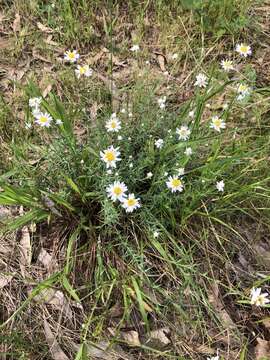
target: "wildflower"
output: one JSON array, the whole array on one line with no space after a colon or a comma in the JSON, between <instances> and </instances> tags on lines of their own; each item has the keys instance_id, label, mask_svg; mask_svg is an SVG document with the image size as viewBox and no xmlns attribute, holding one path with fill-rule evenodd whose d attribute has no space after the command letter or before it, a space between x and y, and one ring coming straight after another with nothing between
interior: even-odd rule
<instances>
[{"instance_id":1,"label":"wildflower","mask_svg":"<svg viewBox=\"0 0 270 360\"><path fill-rule=\"evenodd\" d=\"M125 197L126 197L127 186L122 182L117 181L107 187L106 192L108 193L108 197L113 201L120 200L118 201L123 202Z\"/></svg>"},{"instance_id":2,"label":"wildflower","mask_svg":"<svg viewBox=\"0 0 270 360\"><path fill-rule=\"evenodd\" d=\"M261 288L252 288L250 296L251 296L250 304L258 306L263 306L270 302L270 300L266 298L270 295L267 293L261 293Z\"/></svg>"},{"instance_id":3,"label":"wildflower","mask_svg":"<svg viewBox=\"0 0 270 360\"><path fill-rule=\"evenodd\" d=\"M242 100L247 96L249 95L251 90L249 86L247 85L242 83L241 85L240 83L237 89L237 93L239 94L237 98L237 100Z\"/></svg>"},{"instance_id":4,"label":"wildflower","mask_svg":"<svg viewBox=\"0 0 270 360\"><path fill-rule=\"evenodd\" d=\"M247 57L247 56L252 54L252 51L250 46L245 44L246 43L240 43L242 44L237 44L236 47L236 52L237 52L242 56Z\"/></svg>"},{"instance_id":5,"label":"wildflower","mask_svg":"<svg viewBox=\"0 0 270 360\"><path fill-rule=\"evenodd\" d=\"M70 63L75 63L80 57L80 56L77 52L76 50L70 51L71 50L67 51L66 51L64 55L64 59L67 61L72 62Z\"/></svg>"},{"instance_id":6,"label":"wildflower","mask_svg":"<svg viewBox=\"0 0 270 360\"><path fill-rule=\"evenodd\" d=\"M145 64L148 65L150 64L150 61L146 60L148 61L145 61Z\"/></svg>"},{"instance_id":7,"label":"wildflower","mask_svg":"<svg viewBox=\"0 0 270 360\"><path fill-rule=\"evenodd\" d=\"M188 113L189 117L194 118L195 114L195 110L192 110Z\"/></svg>"},{"instance_id":8,"label":"wildflower","mask_svg":"<svg viewBox=\"0 0 270 360\"><path fill-rule=\"evenodd\" d=\"M204 89L207 85L208 81L207 76L201 73L199 73L196 77L196 83L195 81L194 85L199 87L201 88L203 87Z\"/></svg>"},{"instance_id":9,"label":"wildflower","mask_svg":"<svg viewBox=\"0 0 270 360\"><path fill-rule=\"evenodd\" d=\"M212 357L208 357L207 360L219 360L220 359L219 355Z\"/></svg>"},{"instance_id":10,"label":"wildflower","mask_svg":"<svg viewBox=\"0 0 270 360\"><path fill-rule=\"evenodd\" d=\"M226 103L222 105L223 109L226 110L230 107L229 106L228 103Z\"/></svg>"},{"instance_id":11,"label":"wildflower","mask_svg":"<svg viewBox=\"0 0 270 360\"><path fill-rule=\"evenodd\" d=\"M104 161L106 163L106 167L108 168L113 167L111 168L116 168L116 162L121 160L122 159L118 157L120 156L119 148L115 148L112 146L110 146L110 147L102 152L101 150L100 155L100 156L103 162Z\"/></svg>"},{"instance_id":12,"label":"wildflower","mask_svg":"<svg viewBox=\"0 0 270 360\"><path fill-rule=\"evenodd\" d=\"M162 96L164 97L158 99L157 101L160 108L161 109L165 109L166 105L166 96Z\"/></svg>"},{"instance_id":13,"label":"wildflower","mask_svg":"<svg viewBox=\"0 0 270 360\"><path fill-rule=\"evenodd\" d=\"M159 139L155 141L155 146L159 149L161 149L162 148L164 144L164 140L163 139Z\"/></svg>"},{"instance_id":14,"label":"wildflower","mask_svg":"<svg viewBox=\"0 0 270 360\"><path fill-rule=\"evenodd\" d=\"M75 73L78 79L82 76L89 77L92 75L93 71L89 66L90 65L86 65L80 66L82 65L77 65L77 69L75 69Z\"/></svg>"},{"instance_id":15,"label":"wildflower","mask_svg":"<svg viewBox=\"0 0 270 360\"><path fill-rule=\"evenodd\" d=\"M154 231L153 233L153 237L156 238L158 238L160 234L158 231Z\"/></svg>"},{"instance_id":16,"label":"wildflower","mask_svg":"<svg viewBox=\"0 0 270 360\"><path fill-rule=\"evenodd\" d=\"M129 114L128 114L129 119L130 118L134 115L130 112Z\"/></svg>"},{"instance_id":17,"label":"wildflower","mask_svg":"<svg viewBox=\"0 0 270 360\"><path fill-rule=\"evenodd\" d=\"M33 97L35 98L30 98L29 101L29 106L32 108L36 108L37 110L40 106L42 99L41 97Z\"/></svg>"},{"instance_id":18,"label":"wildflower","mask_svg":"<svg viewBox=\"0 0 270 360\"><path fill-rule=\"evenodd\" d=\"M110 118L106 123L105 127L106 127L108 132L118 132L121 128L121 123L119 119L117 118L115 113L113 113Z\"/></svg>"},{"instance_id":19,"label":"wildflower","mask_svg":"<svg viewBox=\"0 0 270 360\"><path fill-rule=\"evenodd\" d=\"M125 112L126 114L126 109L123 108L123 110L122 108L120 112L124 114Z\"/></svg>"},{"instance_id":20,"label":"wildflower","mask_svg":"<svg viewBox=\"0 0 270 360\"><path fill-rule=\"evenodd\" d=\"M178 54L176 53L174 53L171 58L174 60L176 60L178 58Z\"/></svg>"},{"instance_id":21,"label":"wildflower","mask_svg":"<svg viewBox=\"0 0 270 360\"><path fill-rule=\"evenodd\" d=\"M218 181L216 184L216 187L219 192L223 192L224 190L225 184L223 180L220 180L222 181Z\"/></svg>"},{"instance_id":22,"label":"wildflower","mask_svg":"<svg viewBox=\"0 0 270 360\"><path fill-rule=\"evenodd\" d=\"M56 119L56 125L62 125L63 123L61 119Z\"/></svg>"},{"instance_id":23,"label":"wildflower","mask_svg":"<svg viewBox=\"0 0 270 360\"><path fill-rule=\"evenodd\" d=\"M108 175L111 175L112 174L112 170L110 169L108 169L107 172Z\"/></svg>"},{"instance_id":24,"label":"wildflower","mask_svg":"<svg viewBox=\"0 0 270 360\"><path fill-rule=\"evenodd\" d=\"M133 168L133 163L130 163L129 166L129 168Z\"/></svg>"},{"instance_id":25,"label":"wildflower","mask_svg":"<svg viewBox=\"0 0 270 360\"><path fill-rule=\"evenodd\" d=\"M224 120L223 120L217 116L213 116L212 119L210 126L210 128L212 128L220 133L221 129L225 129L226 128L226 124Z\"/></svg>"},{"instance_id":26,"label":"wildflower","mask_svg":"<svg viewBox=\"0 0 270 360\"><path fill-rule=\"evenodd\" d=\"M153 174L152 172L148 172L146 176L148 179L152 178Z\"/></svg>"},{"instance_id":27,"label":"wildflower","mask_svg":"<svg viewBox=\"0 0 270 360\"><path fill-rule=\"evenodd\" d=\"M184 154L187 156L191 156L193 153L193 151L191 147L189 147L185 149Z\"/></svg>"},{"instance_id":28,"label":"wildflower","mask_svg":"<svg viewBox=\"0 0 270 360\"><path fill-rule=\"evenodd\" d=\"M228 71L234 70L233 62L230 60L224 59L226 60L222 60L221 62L221 66L225 72L230 72Z\"/></svg>"},{"instance_id":29,"label":"wildflower","mask_svg":"<svg viewBox=\"0 0 270 360\"><path fill-rule=\"evenodd\" d=\"M120 134L117 138L117 140L121 141L123 138Z\"/></svg>"},{"instance_id":30,"label":"wildflower","mask_svg":"<svg viewBox=\"0 0 270 360\"><path fill-rule=\"evenodd\" d=\"M166 182L167 187L172 191L170 192L175 192L177 191L182 192L184 187L183 184L182 180L177 176L171 176L167 179L169 180Z\"/></svg>"},{"instance_id":31,"label":"wildflower","mask_svg":"<svg viewBox=\"0 0 270 360\"><path fill-rule=\"evenodd\" d=\"M36 114L35 115L36 118L35 123L36 123L42 127L49 127L52 120L52 118L48 113L44 113L40 112Z\"/></svg>"},{"instance_id":32,"label":"wildflower","mask_svg":"<svg viewBox=\"0 0 270 360\"><path fill-rule=\"evenodd\" d=\"M128 198L124 199L123 204L124 209L125 207L126 212L133 212L133 211L141 206L139 202L140 200L139 198L135 198L134 194L130 194L129 193Z\"/></svg>"},{"instance_id":33,"label":"wildflower","mask_svg":"<svg viewBox=\"0 0 270 360\"><path fill-rule=\"evenodd\" d=\"M185 168L178 168L177 170L178 176L183 176L185 173Z\"/></svg>"},{"instance_id":34,"label":"wildflower","mask_svg":"<svg viewBox=\"0 0 270 360\"><path fill-rule=\"evenodd\" d=\"M179 140L184 140L184 141L188 140L191 133L190 129L185 125L184 126L180 126L182 127L176 129L176 133L178 136Z\"/></svg>"},{"instance_id":35,"label":"wildflower","mask_svg":"<svg viewBox=\"0 0 270 360\"><path fill-rule=\"evenodd\" d=\"M168 174L168 172L164 172L164 173L165 178Z\"/></svg>"},{"instance_id":36,"label":"wildflower","mask_svg":"<svg viewBox=\"0 0 270 360\"><path fill-rule=\"evenodd\" d=\"M137 53L140 49L139 45L138 44L134 44L130 49L130 51L135 52Z\"/></svg>"}]
</instances>

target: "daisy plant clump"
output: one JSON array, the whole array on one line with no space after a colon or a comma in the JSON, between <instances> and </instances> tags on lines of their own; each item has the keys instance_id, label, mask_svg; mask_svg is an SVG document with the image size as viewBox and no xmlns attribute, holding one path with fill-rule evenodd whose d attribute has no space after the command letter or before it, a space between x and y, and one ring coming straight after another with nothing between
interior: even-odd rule
<instances>
[{"instance_id":1,"label":"daisy plant clump","mask_svg":"<svg viewBox=\"0 0 270 360\"><path fill-rule=\"evenodd\" d=\"M43 99L39 90L29 87L26 107L27 129L35 134L34 144L30 142L14 154L15 168L11 164L6 175L1 177L0 205L20 205L27 211L9 225L12 230L29 223L54 224L63 224L73 236L67 248L81 260L80 246L96 258L90 283L91 292L101 291L102 296L114 291L114 287L106 288L107 280L115 279L119 271L113 267L115 263L121 263L121 285L124 289L128 304L139 302L144 322L148 321L146 311L155 309L155 302L143 292L143 286L150 283L147 275L150 271L156 286L170 282L182 293L174 310L181 307L181 315L186 310L181 304L186 291L182 286L187 281L190 294L188 300L196 304L205 302L205 295L201 298L195 290L197 265L194 265L191 251L203 249L203 236L192 242L197 233L192 231L201 223L205 224L204 233L210 243L214 225L220 226L236 214L253 214L254 206L264 188L266 175L262 180L254 169L254 154L259 154L251 135L254 127L248 125L248 116L244 123L239 120L245 109L237 99L240 94L251 105L256 92L251 92L251 82L240 74L231 80L226 72L234 66L226 60L222 67L217 63L216 72L211 70L196 74L190 85L193 91L189 98L176 106L168 107L165 103L174 104L174 94L160 90L160 84L151 80L151 86L141 77L134 80L135 86L125 90L121 105L117 106L109 101L109 96L102 96L98 98L101 105L96 112L96 121L90 121L89 112L79 109L78 99L63 98L62 102L53 93ZM93 72L84 64L77 64L80 58L76 50L65 54L64 59L74 65L66 67L74 80L74 73L79 78L86 77L82 83L82 90L87 94L89 77ZM256 288L251 291L249 303L259 307L269 304L268 294ZM154 273L158 262L170 270L168 274ZM262 145L263 158L268 159L267 147ZM217 252L221 244L215 240L211 245ZM87 268L89 255L83 263L81 269ZM75 266L76 261L70 261L65 271L69 271L68 267ZM87 97L87 101L94 105L97 99ZM207 222L211 222L211 231L207 232ZM80 286L77 292L85 298L84 294ZM247 131L248 135L243 142L242 137ZM167 301L160 291L161 300ZM212 316L212 310L206 314ZM24 161L28 156L31 161ZM65 280L59 283L67 284Z\"/></svg>"}]
</instances>

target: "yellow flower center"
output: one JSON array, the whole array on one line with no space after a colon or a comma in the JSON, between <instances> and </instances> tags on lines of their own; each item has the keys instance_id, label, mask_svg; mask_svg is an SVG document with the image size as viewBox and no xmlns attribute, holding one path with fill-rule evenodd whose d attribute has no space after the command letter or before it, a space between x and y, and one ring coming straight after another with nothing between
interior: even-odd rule
<instances>
[{"instance_id":1,"label":"yellow flower center","mask_svg":"<svg viewBox=\"0 0 270 360\"><path fill-rule=\"evenodd\" d=\"M221 125L221 119L217 118L219 119L214 119L213 122L215 126L220 127Z\"/></svg>"},{"instance_id":2,"label":"yellow flower center","mask_svg":"<svg viewBox=\"0 0 270 360\"><path fill-rule=\"evenodd\" d=\"M180 179L174 178L176 179L172 179L171 183L172 187L177 188L175 187L181 186L182 183Z\"/></svg>"},{"instance_id":3,"label":"yellow flower center","mask_svg":"<svg viewBox=\"0 0 270 360\"><path fill-rule=\"evenodd\" d=\"M40 123L46 123L48 120L48 118L44 116L41 116L39 119Z\"/></svg>"},{"instance_id":4,"label":"yellow flower center","mask_svg":"<svg viewBox=\"0 0 270 360\"><path fill-rule=\"evenodd\" d=\"M129 198L127 201L127 205L130 207L135 205L136 204L136 200L133 198Z\"/></svg>"},{"instance_id":5,"label":"yellow flower center","mask_svg":"<svg viewBox=\"0 0 270 360\"><path fill-rule=\"evenodd\" d=\"M243 45L240 47L240 51L243 53L247 53L248 49L247 45Z\"/></svg>"},{"instance_id":6,"label":"yellow flower center","mask_svg":"<svg viewBox=\"0 0 270 360\"><path fill-rule=\"evenodd\" d=\"M79 70L80 74L84 74L85 72L85 68L84 67L80 67Z\"/></svg>"},{"instance_id":7,"label":"yellow flower center","mask_svg":"<svg viewBox=\"0 0 270 360\"><path fill-rule=\"evenodd\" d=\"M75 53L74 52L70 52L68 55L70 59L74 59L75 57Z\"/></svg>"},{"instance_id":8,"label":"yellow flower center","mask_svg":"<svg viewBox=\"0 0 270 360\"><path fill-rule=\"evenodd\" d=\"M106 161L110 162L115 160L116 157L114 152L112 151L106 151L105 156Z\"/></svg>"},{"instance_id":9,"label":"yellow flower center","mask_svg":"<svg viewBox=\"0 0 270 360\"><path fill-rule=\"evenodd\" d=\"M115 121L112 121L111 124L111 128L114 129L118 126L117 125Z\"/></svg>"},{"instance_id":10,"label":"yellow flower center","mask_svg":"<svg viewBox=\"0 0 270 360\"><path fill-rule=\"evenodd\" d=\"M118 196L122 194L122 190L121 187L117 186L113 189L113 190L116 196L117 195Z\"/></svg>"},{"instance_id":11,"label":"yellow flower center","mask_svg":"<svg viewBox=\"0 0 270 360\"><path fill-rule=\"evenodd\" d=\"M247 86L242 84L239 86L239 91L242 92L246 91L247 90Z\"/></svg>"}]
</instances>

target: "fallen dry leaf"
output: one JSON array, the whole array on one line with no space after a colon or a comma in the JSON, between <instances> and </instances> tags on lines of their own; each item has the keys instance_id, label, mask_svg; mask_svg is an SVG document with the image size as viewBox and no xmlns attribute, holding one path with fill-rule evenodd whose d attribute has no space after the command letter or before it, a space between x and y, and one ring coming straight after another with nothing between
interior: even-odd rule
<instances>
[{"instance_id":1,"label":"fallen dry leaf","mask_svg":"<svg viewBox=\"0 0 270 360\"><path fill-rule=\"evenodd\" d=\"M266 360L270 359L270 342L262 339L261 338L257 338L257 344L255 348L255 359L258 360Z\"/></svg>"},{"instance_id":2,"label":"fallen dry leaf","mask_svg":"<svg viewBox=\"0 0 270 360\"><path fill-rule=\"evenodd\" d=\"M15 18L13 22L12 28L14 32L19 32L21 27L21 22L20 24L21 19L19 14L17 13L16 12Z\"/></svg>"},{"instance_id":3,"label":"fallen dry leaf","mask_svg":"<svg viewBox=\"0 0 270 360\"><path fill-rule=\"evenodd\" d=\"M220 319L223 323L226 328L228 327L231 328L236 328L236 326L232 320L230 316L226 310L219 296L219 289L217 284L212 284L212 288L209 292L209 303L212 305Z\"/></svg>"},{"instance_id":4,"label":"fallen dry leaf","mask_svg":"<svg viewBox=\"0 0 270 360\"><path fill-rule=\"evenodd\" d=\"M121 336L125 342L126 341L130 346L141 346L141 342L140 341L138 332L133 330L131 331L123 332L122 331Z\"/></svg>"},{"instance_id":5,"label":"fallen dry leaf","mask_svg":"<svg viewBox=\"0 0 270 360\"><path fill-rule=\"evenodd\" d=\"M90 358L91 359L115 360L122 359L128 360L132 360L133 356L129 354L128 355L123 351L119 345L113 344L113 345L108 341L100 341L100 342L95 345L97 346L87 344L87 351Z\"/></svg>"},{"instance_id":6,"label":"fallen dry leaf","mask_svg":"<svg viewBox=\"0 0 270 360\"><path fill-rule=\"evenodd\" d=\"M144 344L145 345L158 349L161 349L171 343L171 341L168 337L170 333L170 329L166 327L165 327L150 332L147 338L145 339Z\"/></svg>"},{"instance_id":7,"label":"fallen dry leaf","mask_svg":"<svg viewBox=\"0 0 270 360\"><path fill-rule=\"evenodd\" d=\"M83 309L81 304L77 303L74 301L68 301L64 294L60 290L56 290L52 288L48 288L43 290L38 294L34 297L34 301L38 302L39 303L45 303L45 304L53 306L56 310L61 311L67 316L67 318L71 320L73 316L73 313L71 309L71 305L82 310ZM31 292L30 290L29 293Z\"/></svg>"},{"instance_id":8,"label":"fallen dry leaf","mask_svg":"<svg viewBox=\"0 0 270 360\"><path fill-rule=\"evenodd\" d=\"M49 274L50 274L56 271L59 267L57 260L50 255L43 247L40 251L40 252L37 259L47 270Z\"/></svg>"},{"instance_id":9,"label":"fallen dry leaf","mask_svg":"<svg viewBox=\"0 0 270 360\"><path fill-rule=\"evenodd\" d=\"M26 277L27 273L26 269L30 266L31 262L32 254L31 244L29 231L27 226L22 227L22 233L20 242L19 246L20 252L20 266L21 272L23 277Z\"/></svg>"},{"instance_id":10,"label":"fallen dry leaf","mask_svg":"<svg viewBox=\"0 0 270 360\"><path fill-rule=\"evenodd\" d=\"M42 91L42 95L45 99L46 97L50 92L52 88L52 84L48 84L46 88Z\"/></svg>"},{"instance_id":11,"label":"fallen dry leaf","mask_svg":"<svg viewBox=\"0 0 270 360\"><path fill-rule=\"evenodd\" d=\"M37 26L40 31L41 29L41 31L46 33L50 33L54 32L54 30L46 26L39 22L37 22Z\"/></svg>"},{"instance_id":12,"label":"fallen dry leaf","mask_svg":"<svg viewBox=\"0 0 270 360\"><path fill-rule=\"evenodd\" d=\"M69 360L69 359L62 350L55 338L55 336L52 332L50 328L49 324L45 318L44 317L43 321L45 336L53 359L56 360Z\"/></svg>"},{"instance_id":13,"label":"fallen dry leaf","mask_svg":"<svg viewBox=\"0 0 270 360\"><path fill-rule=\"evenodd\" d=\"M12 279L14 275L15 274L10 274L8 275L4 274L0 274L0 289L6 286Z\"/></svg>"},{"instance_id":14,"label":"fallen dry leaf","mask_svg":"<svg viewBox=\"0 0 270 360\"><path fill-rule=\"evenodd\" d=\"M163 55L159 54L158 53L157 58L158 62L161 70L164 72L166 71L165 64L165 57Z\"/></svg>"}]
</instances>

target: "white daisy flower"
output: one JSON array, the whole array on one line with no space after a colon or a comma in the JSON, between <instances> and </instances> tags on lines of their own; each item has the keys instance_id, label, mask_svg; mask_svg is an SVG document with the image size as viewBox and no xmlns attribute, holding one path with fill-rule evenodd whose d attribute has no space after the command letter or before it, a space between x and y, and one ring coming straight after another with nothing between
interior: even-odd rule
<instances>
[{"instance_id":1,"label":"white daisy flower","mask_svg":"<svg viewBox=\"0 0 270 360\"><path fill-rule=\"evenodd\" d=\"M130 49L130 51L134 52L138 52L140 49L139 45L138 44L134 44Z\"/></svg>"},{"instance_id":2,"label":"white daisy flower","mask_svg":"<svg viewBox=\"0 0 270 360\"><path fill-rule=\"evenodd\" d=\"M61 119L56 119L56 125L62 125L63 123Z\"/></svg>"},{"instance_id":3,"label":"white daisy flower","mask_svg":"<svg viewBox=\"0 0 270 360\"><path fill-rule=\"evenodd\" d=\"M176 53L175 53L170 57L174 60L176 60L178 58L178 54Z\"/></svg>"},{"instance_id":4,"label":"white daisy flower","mask_svg":"<svg viewBox=\"0 0 270 360\"><path fill-rule=\"evenodd\" d=\"M200 73L196 76L196 80L194 84L194 85L200 87L200 88L204 88L206 87L208 83L208 79L207 76L202 73Z\"/></svg>"},{"instance_id":5,"label":"white daisy flower","mask_svg":"<svg viewBox=\"0 0 270 360\"><path fill-rule=\"evenodd\" d=\"M148 179L152 178L153 174L152 172L148 172L146 176Z\"/></svg>"},{"instance_id":6,"label":"white daisy flower","mask_svg":"<svg viewBox=\"0 0 270 360\"><path fill-rule=\"evenodd\" d=\"M42 99L41 97L33 97L35 98L30 98L29 101L29 106L32 108L38 109L40 107Z\"/></svg>"},{"instance_id":7,"label":"white daisy flower","mask_svg":"<svg viewBox=\"0 0 270 360\"><path fill-rule=\"evenodd\" d=\"M82 65L77 65L77 68L75 70L76 77L79 79L81 76L90 77L92 75L93 71L89 66L90 65L86 65L80 66Z\"/></svg>"},{"instance_id":8,"label":"white daisy flower","mask_svg":"<svg viewBox=\"0 0 270 360\"><path fill-rule=\"evenodd\" d=\"M176 129L176 134L178 135L178 139L180 140L184 140L184 141L188 140L191 133L190 129L185 125L184 126L180 126L182 127Z\"/></svg>"},{"instance_id":9,"label":"white daisy flower","mask_svg":"<svg viewBox=\"0 0 270 360\"><path fill-rule=\"evenodd\" d=\"M155 146L159 149L161 149L162 148L164 144L164 140L163 139L159 139L155 141Z\"/></svg>"},{"instance_id":10,"label":"white daisy flower","mask_svg":"<svg viewBox=\"0 0 270 360\"><path fill-rule=\"evenodd\" d=\"M178 168L177 170L178 176L183 176L185 173L185 168Z\"/></svg>"},{"instance_id":11,"label":"white daisy flower","mask_svg":"<svg viewBox=\"0 0 270 360\"><path fill-rule=\"evenodd\" d=\"M207 360L219 360L220 358L218 354L217 356L211 357L207 357Z\"/></svg>"},{"instance_id":12,"label":"white daisy flower","mask_svg":"<svg viewBox=\"0 0 270 360\"><path fill-rule=\"evenodd\" d=\"M247 96L250 94L251 90L251 88L247 85L242 83L241 85L240 83L237 89L237 93L240 95L237 96L237 100L242 100Z\"/></svg>"},{"instance_id":13,"label":"white daisy flower","mask_svg":"<svg viewBox=\"0 0 270 360\"><path fill-rule=\"evenodd\" d=\"M65 60L71 63L75 63L80 57L80 56L76 50L71 51L69 50L65 52L64 57Z\"/></svg>"},{"instance_id":14,"label":"white daisy flower","mask_svg":"<svg viewBox=\"0 0 270 360\"><path fill-rule=\"evenodd\" d=\"M233 62L231 60L225 59L221 61L221 66L225 72L228 72L234 70Z\"/></svg>"},{"instance_id":15,"label":"white daisy flower","mask_svg":"<svg viewBox=\"0 0 270 360\"><path fill-rule=\"evenodd\" d=\"M121 123L119 119L116 115L117 114L113 113L110 118L106 123L105 127L106 127L108 132L118 132L121 128Z\"/></svg>"},{"instance_id":16,"label":"white daisy flower","mask_svg":"<svg viewBox=\"0 0 270 360\"><path fill-rule=\"evenodd\" d=\"M157 102L160 108L161 109L165 109L166 105L166 96L162 96L164 97L158 99Z\"/></svg>"},{"instance_id":17,"label":"white daisy flower","mask_svg":"<svg viewBox=\"0 0 270 360\"><path fill-rule=\"evenodd\" d=\"M125 192L126 193L128 189L126 185L122 182L117 181L107 187L106 192L108 193L108 197L114 202L118 200L121 202L123 202L126 196Z\"/></svg>"},{"instance_id":18,"label":"white daisy flower","mask_svg":"<svg viewBox=\"0 0 270 360\"><path fill-rule=\"evenodd\" d=\"M224 190L225 184L223 180L220 180L222 181L218 181L216 184L216 187L219 192L224 192Z\"/></svg>"},{"instance_id":19,"label":"white daisy flower","mask_svg":"<svg viewBox=\"0 0 270 360\"><path fill-rule=\"evenodd\" d=\"M123 110L122 108L120 112L124 114L126 113L126 109L123 108Z\"/></svg>"},{"instance_id":20,"label":"white daisy flower","mask_svg":"<svg viewBox=\"0 0 270 360\"><path fill-rule=\"evenodd\" d=\"M121 141L123 138L120 134L117 138L117 140Z\"/></svg>"},{"instance_id":21,"label":"white daisy flower","mask_svg":"<svg viewBox=\"0 0 270 360\"><path fill-rule=\"evenodd\" d=\"M191 156L193 153L193 151L191 147L187 147L184 152L185 155L187 156Z\"/></svg>"},{"instance_id":22,"label":"white daisy flower","mask_svg":"<svg viewBox=\"0 0 270 360\"><path fill-rule=\"evenodd\" d=\"M270 295L267 293L261 293L261 288L252 288L250 296L251 296L250 304L258 306L263 306L270 302L270 301L267 297Z\"/></svg>"},{"instance_id":23,"label":"white daisy flower","mask_svg":"<svg viewBox=\"0 0 270 360\"><path fill-rule=\"evenodd\" d=\"M141 200L139 198L135 198L134 194L129 194L127 198L123 201L122 205L128 213L133 212L133 211L141 206L139 201Z\"/></svg>"},{"instance_id":24,"label":"white daisy flower","mask_svg":"<svg viewBox=\"0 0 270 360\"><path fill-rule=\"evenodd\" d=\"M154 238L158 238L160 234L157 230L153 232L153 236Z\"/></svg>"},{"instance_id":25,"label":"white daisy flower","mask_svg":"<svg viewBox=\"0 0 270 360\"><path fill-rule=\"evenodd\" d=\"M211 121L210 128L212 128L220 133L221 129L225 129L226 128L226 124L225 121L217 116L213 116Z\"/></svg>"},{"instance_id":26,"label":"white daisy flower","mask_svg":"<svg viewBox=\"0 0 270 360\"><path fill-rule=\"evenodd\" d=\"M121 160L120 156L119 147L115 148L112 146L110 146L110 147L102 152L101 150L100 152L100 156L103 162L104 161L106 163L106 167L109 168L116 168L116 162Z\"/></svg>"},{"instance_id":27,"label":"white daisy flower","mask_svg":"<svg viewBox=\"0 0 270 360\"><path fill-rule=\"evenodd\" d=\"M237 44L236 47L236 52L237 52L242 56L247 57L247 56L252 54L252 51L250 46L244 43L240 43L242 44Z\"/></svg>"},{"instance_id":28,"label":"white daisy flower","mask_svg":"<svg viewBox=\"0 0 270 360\"><path fill-rule=\"evenodd\" d=\"M166 183L167 186L173 193L177 191L182 192L184 188L183 181L177 176L170 176L168 179L168 181Z\"/></svg>"},{"instance_id":29,"label":"white daisy flower","mask_svg":"<svg viewBox=\"0 0 270 360\"><path fill-rule=\"evenodd\" d=\"M108 169L107 172L108 175L111 175L112 174L112 170L110 169Z\"/></svg>"},{"instance_id":30,"label":"white daisy flower","mask_svg":"<svg viewBox=\"0 0 270 360\"><path fill-rule=\"evenodd\" d=\"M52 120L52 117L47 113L40 112L35 115L36 118L35 123L36 123L42 127L50 127L50 124Z\"/></svg>"}]
</instances>

